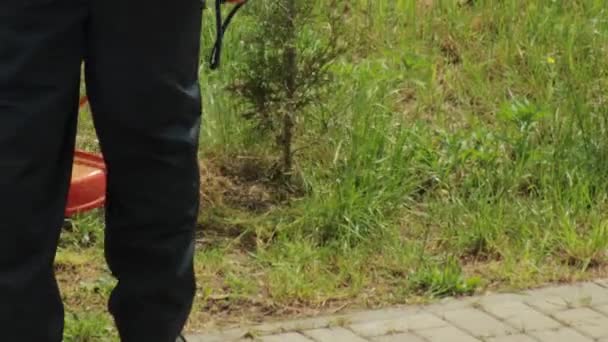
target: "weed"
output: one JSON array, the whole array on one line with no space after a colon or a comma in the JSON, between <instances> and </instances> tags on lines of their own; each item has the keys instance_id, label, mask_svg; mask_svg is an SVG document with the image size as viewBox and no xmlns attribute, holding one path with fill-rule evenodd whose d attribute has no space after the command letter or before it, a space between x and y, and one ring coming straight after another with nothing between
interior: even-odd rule
<instances>
[{"instance_id":1,"label":"weed","mask_svg":"<svg viewBox=\"0 0 608 342\"><path fill-rule=\"evenodd\" d=\"M413 291L421 292L432 297L441 297L450 296L469 295L475 292L476 288L481 285L481 279L476 277L466 278L463 274L458 262L452 259L448 259L445 263L423 267L410 276L409 282Z\"/></svg>"},{"instance_id":2,"label":"weed","mask_svg":"<svg viewBox=\"0 0 608 342\"><path fill-rule=\"evenodd\" d=\"M60 246L64 247L69 246L85 248L103 244L103 233L104 227L103 218L101 212L97 211L95 214L77 215L67 220L66 223Z\"/></svg>"},{"instance_id":3,"label":"weed","mask_svg":"<svg viewBox=\"0 0 608 342\"><path fill-rule=\"evenodd\" d=\"M119 341L117 334L108 315L93 313L88 314L84 313L80 313L76 314L68 314L66 317L66 326L64 334L64 340L68 342L110 342Z\"/></svg>"}]
</instances>

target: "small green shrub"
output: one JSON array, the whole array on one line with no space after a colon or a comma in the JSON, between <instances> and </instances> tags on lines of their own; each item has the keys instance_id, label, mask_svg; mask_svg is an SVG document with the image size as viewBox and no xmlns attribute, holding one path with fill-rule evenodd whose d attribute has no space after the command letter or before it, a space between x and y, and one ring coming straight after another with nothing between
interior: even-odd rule
<instances>
[{"instance_id":1,"label":"small green shrub","mask_svg":"<svg viewBox=\"0 0 608 342\"><path fill-rule=\"evenodd\" d=\"M481 285L481 279L476 277L466 278L463 274L459 262L453 259L449 259L444 264L434 265L426 265L413 273L410 277L410 283L411 289L415 292L434 297L440 297L464 295L469 295L474 293L477 287Z\"/></svg>"},{"instance_id":2,"label":"small green shrub","mask_svg":"<svg viewBox=\"0 0 608 342\"><path fill-rule=\"evenodd\" d=\"M335 60L344 53L346 46L342 39L343 21L338 10L338 2L334 1L324 9L328 15L320 18L315 11L314 2L303 0L278 0L252 2L252 12L256 24L243 39L246 47L240 63L236 68L236 83L231 87L246 102L248 109L243 116L255 122L258 129L267 132L275 138L282 155L282 170L287 173L292 170L295 135L304 121L301 117L307 108L318 104L330 91L332 73L330 67Z\"/></svg>"}]
</instances>

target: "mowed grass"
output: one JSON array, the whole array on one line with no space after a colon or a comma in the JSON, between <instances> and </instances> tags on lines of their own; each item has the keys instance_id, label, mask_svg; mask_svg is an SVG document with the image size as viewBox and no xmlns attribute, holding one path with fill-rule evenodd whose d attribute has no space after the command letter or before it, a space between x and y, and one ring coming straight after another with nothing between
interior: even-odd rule
<instances>
[{"instance_id":1,"label":"mowed grass","mask_svg":"<svg viewBox=\"0 0 608 342\"><path fill-rule=\"evenodd\" d=\"M438 297L531 287L548 282L566 282L604 276L608 265L608 91L608 14L603 1L518 1L514 0L432 1L395 0L386 2L351 0L343 19L355 35L349 52L332 67L338 89L304 114L297 133L294 184L279 184L270 177L277 154L273 138L257 131L241 114L245 105L228 90L245 48L240 42L257 22L245 11L228 35L224 69L214 74L201 67L206 119L200 139L203 181L197 273L200 287L189 329L193 331L271 318L310 315L360 307L419 302ZM116 338L110 319L105 313L105 303L113 282L103 262L101 212L78 217L64 235L59 255L58 273L68 305L68 340L81 341ZM80 147L96 149L90 123L85 115L81 127ZM212 33L209 21L203 39L210 46ZM321 13L331 1L317 0L317 7Z\"/></svg>"}]
</instances>

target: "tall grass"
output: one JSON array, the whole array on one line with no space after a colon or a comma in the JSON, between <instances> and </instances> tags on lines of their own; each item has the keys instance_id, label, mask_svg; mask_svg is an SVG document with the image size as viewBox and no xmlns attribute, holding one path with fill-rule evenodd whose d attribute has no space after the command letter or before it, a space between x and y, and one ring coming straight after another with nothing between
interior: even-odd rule
<instances>
[{"instance_id":1,"label":"tall grass","mask_svg":"<svg viewBox=\"0 0 608 342\"><path fill-rule=\"evenodd\" d=\"M431 234L428 252L453 255L459 258L506 258L529 246L535 264L551 259L588 267L591 263L604 261L602 208L606 205L607 165L606 105L608 16L601 1L571 2L531 1L400 1L385 2L352 1L346 20L361 32L354 50L333 67L340 87L324 104L309 112L298 143L305 147L298 157L301 175L308 186L307 195L279 215L285 215L275 227L287 240L305 236L319 246L383 246L384 240L402 236L407 226L419 227L418 238ZM225 107L208 109L210 118L231 127L235 136L223 140L242 141L243 120L237 119L238 105L226 102ZM233 59L238 63L239 38L253 22L247 21L232 35ZM227 131L209 131L210 136L223 136ZM416 222L403 222L402 217L417 217ZM225 69L223 78L230 81L230 68ZM410 216L422 210L426 215Z\"/></svg>"}]
</instances>

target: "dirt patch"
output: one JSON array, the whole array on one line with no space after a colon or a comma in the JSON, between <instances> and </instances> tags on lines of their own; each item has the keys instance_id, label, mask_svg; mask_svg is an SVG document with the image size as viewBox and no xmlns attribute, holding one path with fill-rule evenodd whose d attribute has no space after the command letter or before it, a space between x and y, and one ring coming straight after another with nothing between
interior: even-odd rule
<instances>
[{"instance_id":1,"label":"dirt patch","mask_svg":"<svg viewBox=\"0 0 608 342\"><path fill-rule=\"evenodd\" d=\"M201 160L201 196L203 209L207 208L224 206L259 213L266 212L276 205L283 204L298 192L291 186L278 177L274 160L268 158L242 157L237 157L231 158L212 158Z\"/></svg>"},{"instance_id":2,"label":"dirt patch","mask_svg":"<svg viewBox=\"0 0 608 342\"><path fill-rule=\"evenodd\" d=\"M443 56L449 64L454 65L461 64L462 60L460 49L456 41L453 37L449 36L444 38L440 45L440 50Z\"/></svg>"},{"instance_id":3,"label":"dirt patch","mask_svg":"<svg viewBox=\"0 0 608 342\"><path fill-rule=\"evenodd\" d=\"M428 11L432 10L435 5L435 0L422 0L418 2L417 1L418 8L423 11Z\"/></svg>"},{"instance_id":4,"label":"dirt patch","mask_svg":"<svg viewBox=\"0 0 608 342\"><path fill-rule=\"evenodd\" d=\"M111 289L115 286L115 282L107 270L104 269L104 262L102 257L92 255L83 250L78 253L60 253L55 266L55 271L57 280L62 291L62 296L68 312L78 312L85 308L89 311L94 311L105 312L105 310Z\"/></svg>"},{"instance_id":5,"label":"dirt patch","mask_svg":"<svg viewBox=\"0 0 608 342\"><path fill-rule=\"evenodd\" d=\"M293 199L304 195L303 187L294 181L294 177L282 175L279 171L277 160L266 157L245 157L241 156L229 157L222 156L217 158L211 157L201 160L201 212L199 222L200 227L197 242L201 247L225 245L237 246L244 251L253 251L261 244L266 244L275 237L275 227L271 226L260 228L259 222L260 218L267 218L275 209L287 207Z\"/></svg>"}]
</instances>

